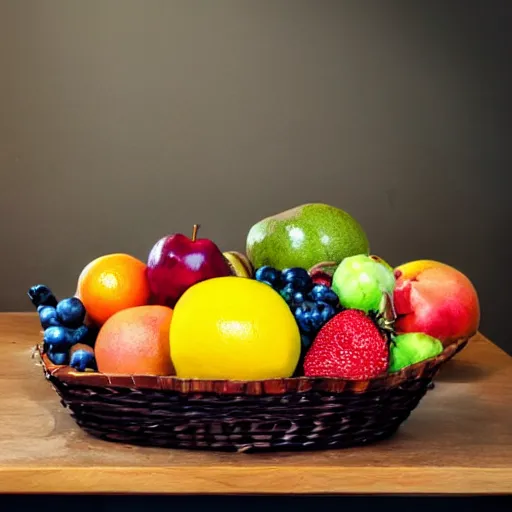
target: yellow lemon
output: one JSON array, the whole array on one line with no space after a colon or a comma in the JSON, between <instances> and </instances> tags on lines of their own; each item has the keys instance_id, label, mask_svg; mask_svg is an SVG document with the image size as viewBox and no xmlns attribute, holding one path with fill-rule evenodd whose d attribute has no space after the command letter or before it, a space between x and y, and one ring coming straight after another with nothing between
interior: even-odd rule
<instances>
[{"instance_id":1,"label":"yellow lemon","mask_svg":"<svg viewBox=\"0 0 512 512\"><path fill-rule=\"evenodd\" d=\"M243 279L233 276L209 279L193 285L181 297L175 306L170 329L170 354L177 376L183 378L247 380L291 377L299 361L301 346L299 330L291 311L282 297L268 285L252 279Z\"/></svg>"}]
</instances>

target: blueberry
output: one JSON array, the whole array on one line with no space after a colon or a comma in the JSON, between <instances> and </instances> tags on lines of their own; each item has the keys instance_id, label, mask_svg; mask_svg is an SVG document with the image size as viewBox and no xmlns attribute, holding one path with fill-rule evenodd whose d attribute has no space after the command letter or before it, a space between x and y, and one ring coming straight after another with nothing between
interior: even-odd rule
<instances>
[{"instance_id":1,"label":"blueberry","mask_svg":"<svg viewBox=\"0 0 512 512\"><path fill-rule=\"evenodd\" d=\"M293 284L289 283L279 291L280 294L290 307L294 308L301 305L305 301L305 297L303 293L299 291L296 291Z\"/></svg>"},{"instance_id":2,"label":"blueberry","mask_svg":"<svg viewBox=\"0 0 512 512\"><path fill-rule=\"evenodd\" d=\"M78 327L83 323L86 312L83 303L76 297L70 297L60 301L56 307L58 317L62 324L68 327Z\"/></svg>"},{"instance_id":3,"label":"blueberry","mask_svg":"<svg viewBox=\"0 0 512 512\"><path fill-rule=\"evenodd\" d=\"M337 311L336 307L326 302L318 301L316 305L320 315L320 328L332 318L336 315Z\"/></svg>"},{"instance_id":4,"label":"blueberry","mask_svg":"<svg viewBox=\"0 0 512 512\"><path fill-rule=\"evenodd\" d=\"M306 269L298 267L292 267L282 271L282 280L285 287L288 284L292 284L296 291L300 291L307 292L311 288L312 282L311 278Z\"/></svg>"},{"instance_id":5,"label":"blueberry","mask_svg":"<svg viewBox=\"0 0 512 512\"><path fill-rule=\"evenodd\" d=\"M318 331L322 327L323 323L322 317L318 304L315 303L310 312L310 321L314 332Z\"/></svg>"},{"instance_id":6,"label":"blueberry","mask_svg":"<svg viewBox=\"0 0 512 512\"><path fill-rule=\"evenodd\" d=\"M291 284L287 284L286 286L282 288L279 292L280 294L287 303L289 305L291 305L293 297L296 292L292 285Z\"/></svg>"},{"instance_id":7,"label":"blueberry","mask_svg":"<svg viewBox=\"0 0 512 512\"><path fill-rule=\"evenodd\" d=\"M330 304L321 301L315 302L307 300L294 309L294 316L302 334L313 334L318 332L336 313L336 308Z\"/></svg>"},{"instance_id":8,"label":"blueberry","mask_svg":"<svg viewBox=\"0 0 512 512\"><path fill-rule=\"evenodd\" d=\"M85 325L81 325L81 326L75 329L73 333L73 343L82 343L91 345L94 343L95 339L97 333L89 327Z\"/></svg>"},{"instance_id":9,"label":"blueberry","mask_svg":"<svg viewBox=\"0 0 512 512\"><path fill-rule=\"evenodd\" d=\"M69 365L79 371L85 371L89 367L93 367L94 357L94 352L92 348L86 345L77 345L71 349L70 354L70 361Z\"/></svg>"},{"instance_id":10,"label":"blueberry","mask_svg":"<svg viewBox=\"0 0 512 512\"><path fill-rule=\"evenodd\" d=\"M46 305L55 307L58 301L50 289L50 288L42 284L38 284L31 287L28 291L28 295L32 303L36 307L42 305Z\"/></svg>"},{"instance_id":11,"label":"blueberry","mask_svg":"<svg viewBox=\"0 0 512 512\"><path fill-rule=\"evenodd\" d=\"M39 306L38 310L41 326L45 329L51 326L59 326L60 324L55 307L51 306Z\"/></svg>"},{"instance_id":12,"label":"blueberry","mask_svg":"<svg viewBox=\"0 0 512 512\"><path fill-rule=\"evenodd\" d=\"M298 291L294 293L291 300L291 304L294 306L299 306L305 301L305 297L303 293L299 291Z\"/></svg>"},{"instance_id":13,"label":"blueberry","mask_svg":"<svg viewBox=\"0 0 512 512\"><path fill-rule=\"evenodd\" d=\"M255 279L259 281L263 281L267 283L272 287L277 288L280 286L281 272L278 270L270 266L263 266L258 268L255 272Z\"/></svg>"},{"instance_id":14,"label":"blueberry","mask_svg":"<svg viewBox=\"0 0 512 512\"><path fill-rule=\"evenodd\" d=\"M320 301L325 302L334 306L336 306L339 302L339 298L333 290L327 286L320 284L315 284L309 293L311 300L316 301Z\"/></svg>"},{"instance_id":15,"label":"blueberry","mask_svg":"<svg viewBox=\"0 0 512 512\"><path fill-rule=\"evenodd\" d=\"M60 352L70 347L74 342L73 335L75 330L60 326L51 326L45 329L43 339L44 337L44 342L47 346L51 347L51 351Z\"/></svg>"},{"instance_id":16,"label":"blueberry","mask_svg":"<svg viewBox=\"0 0 512 512\"><path fill-rule=\"evenodd\" d=\"M314 322L319 320L313 318L313 313L316 309L316 304L310 301L306 301L300 306L294 309L294 316L301 332L307 334L315 332L317 329ZM319 314L317 311L317 317Z\"/></svg>"},{"instance_id":17,"label":"blueberry","mask_svg":"<svg viewBox=\"0 0 512 512\"><path fill-rule=\"evenodd\" d=\"M68 361L68 356L67 352L58 352L49 351L48 356L51 362L57 365L66 365Z\"/></svg>"}]
</instances>

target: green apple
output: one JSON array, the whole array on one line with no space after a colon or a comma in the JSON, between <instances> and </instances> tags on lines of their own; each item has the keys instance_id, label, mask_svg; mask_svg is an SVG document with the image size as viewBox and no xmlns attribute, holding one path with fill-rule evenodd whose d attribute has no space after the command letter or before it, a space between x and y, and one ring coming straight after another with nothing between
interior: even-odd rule
<instances>
[{"instance_id":1,"label":"green apple","mask_svg":"<svg viewBox=\"0 0 512 512\"><path fill-rule=\"evenodd\" d=\"M255 268L267 265L280 270L292 267L299 267L308 269L321 262L328 261L341 262L344 258L357 254L369 252L369 243L366 234L361 226L350 214L336 207L321 203L307 203L261 220L251 227L247 235L246 248L246 254Z\"/></svg>"},{"instance_id":2,"label":"green apple","mask_svg":"<svg viewBox=\"0 0 512 512\"><path fill-rule=\"evenodd\" d=\"M423 361L439 355L443 350L443 345L440 340L424 333L406 333L395 336L390 347L390 354L389 373L396 372L406 367Z\"/></svg>"},{"instance_id":3,"label":"green apple","mask_svg":"<svg viewBox=\"0 0 512 512\"><path fill-rule=\"evenodd\" d=\"M365 253L345 258L336 269L332 278L332 289L338 296L341 305L346 308L362 310L367 313L371 311L379 311L385 293L392 297L395 285L395 279L392 267L383 260L377 256L369 256Z\"/></svg>"}]
</instances>

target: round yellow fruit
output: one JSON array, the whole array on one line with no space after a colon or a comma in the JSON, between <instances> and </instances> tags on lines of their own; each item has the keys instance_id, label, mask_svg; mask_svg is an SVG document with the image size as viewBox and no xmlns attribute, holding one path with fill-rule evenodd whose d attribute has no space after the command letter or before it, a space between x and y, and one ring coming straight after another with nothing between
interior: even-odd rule
<instances>
[{"instance_id":1,"label":"round yellow fruit","mask_svg":"<svg viewBox=\"0 0 512 512\"><path fill-rule=\"evenodd\" d=\"M175 306L170 329L170 354L178 378L252 380L291 377L299 361L301 346L299 329L289 307L281 296L268 285L252 279L243 279L233 276L209 279L195 284L183 294Z\"/></svg>"}]
</instances>

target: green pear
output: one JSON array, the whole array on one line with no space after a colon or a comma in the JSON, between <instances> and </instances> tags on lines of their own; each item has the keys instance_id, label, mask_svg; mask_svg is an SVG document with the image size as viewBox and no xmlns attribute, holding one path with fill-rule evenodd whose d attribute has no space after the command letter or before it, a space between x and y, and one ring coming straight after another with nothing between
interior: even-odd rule
<instances>
[{"instance_id":1,"label":"green pear","mask_svg":"<svg viewBox=\"0 0 512 512\"><path fill-rule=\"evenodd\" d=\"M406 367L423 361L439 355L443 350L443 345L441 341L424 333L405 333L395 336L390 346L390 355L389 372L392 373L400 370Z\"/></svg>"},{"instance_id":2,"label":"green pear","mask_svg":"<svg viewBox=\"0 0 512 512\"><path fill-rule=\"evenodd\" d=\"M248 233L246 245L246 254L255 268L267 265L280 270L285 268L298 267L308 269L321 262L326 261L340 263L344 258L358 254L369 254L369 244L367 236L360 224L348 213L338 208L322 203L307 203L266 218L253 225Z\"/></svg>"}]
</instances>

